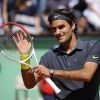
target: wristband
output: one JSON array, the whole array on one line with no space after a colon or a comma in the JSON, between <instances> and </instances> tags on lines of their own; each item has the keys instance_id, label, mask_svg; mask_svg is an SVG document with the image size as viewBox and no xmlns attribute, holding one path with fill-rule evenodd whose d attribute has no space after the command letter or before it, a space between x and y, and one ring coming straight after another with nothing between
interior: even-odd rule
<instances>
[{"instance_id":1,"label":"wristband","mask_svg":"<svg viewBox=\"0 0 100 100\"><path fill-rule=\"evenodd\" d=\"M22 54L24 55L20 55L20 60L24 60L28 58L29 56L29 54L24 54L26 55Z\"/></svg>"},{"instance_id":2,"label":"wristband","mask_svg":"<svg viewBox=\"0 0 100 100\"><path fill-rule=\"evenodd\" d=\"M20 55L20 60L24 60L28 58L29 56L29 54L24 54L26 55ZM26 70L30 69L30 67L24 64L21 64L21 68L22 70ZM25 63L30 64L30 59L25 62Z\"/></svg>"},{"instance_id":3,"label":"wristband","mask_svg":"<svg viewBox=\"0 0 100 100\"><path fill-rule=\"evenodd\" d=\"M26 65L21 65L21 70L26 70L30 69L30 67Z\"/></svg>"}]
</instances>

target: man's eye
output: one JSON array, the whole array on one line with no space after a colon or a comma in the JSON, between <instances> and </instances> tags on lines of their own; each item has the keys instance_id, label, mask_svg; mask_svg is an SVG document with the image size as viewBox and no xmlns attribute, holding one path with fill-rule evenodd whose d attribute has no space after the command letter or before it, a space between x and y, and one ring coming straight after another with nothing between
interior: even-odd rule
<instances>
[{"instance_id":1,"label":"man's eye","mask_svg":"<svg viewBox=\"0 0 100 100\"><path fill-rule=\"evenodd\" d=\"M64 28L64 25L62 25L57 28L62 29Z\"/></svg>"}]
</instances>

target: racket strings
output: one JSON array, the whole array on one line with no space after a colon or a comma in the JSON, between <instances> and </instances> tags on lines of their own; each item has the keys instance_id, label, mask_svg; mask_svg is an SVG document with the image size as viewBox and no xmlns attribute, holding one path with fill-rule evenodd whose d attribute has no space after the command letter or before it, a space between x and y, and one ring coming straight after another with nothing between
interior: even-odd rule
<instances>
[{"instance_id":1,"label":"racket strings","mask_svg":"<svg viewBox=\"0 0 100 100\"><path fill-rule=\"evenodd\" d=\"M0 30L3 30L1 31L0 32L1 32L0 37L0 45L1 45L3 50L5 49L9 49L13 46L10 46L10 45L12 42L11 36L12 37L11 31L11 27L9 26L5 27L7 26L0 28Z\"/></svg>"},{"instance_id":2,"label":"racket strings","mask_svg":"<svg viewBox=\"0 0 100 100\"><path fill-rule=\"evenodd\" d=\"M4 54L10 58L17 60L19 60L20 55L18 49L16 47L15 43L13 39L14 36L18 42L18 39L17 34L22 35L24 39L28 40L27 41L32 43L33 40L32 40L31 36L26 34L24 30L20 27L16 25L12 24L7 24L9 25L6 25L2 27L0 27L0 51L3 51L3 55ZM32 51L32 46L31 49ZM31 55L30 56L31 58Z\"/></svg>"},{"instance_id":3,"label":"racket strings","mask_svg":"<svg viewBox=\"0 0 100 100\"><path fill-rule=\"evenodd\" d=\"M3 51L5 55L6 55L10 58L18 60L20 56L19 55L19 51L17 49L13 39L13 35L17 40L16 33L22 34L24 37L25 38L27 37L25 36L23 31L20 27L10 24L12 25L3 26L5 27L0 28L0 33L1 31L0 36L0 51Z\"/></svg>"}]
</instances>

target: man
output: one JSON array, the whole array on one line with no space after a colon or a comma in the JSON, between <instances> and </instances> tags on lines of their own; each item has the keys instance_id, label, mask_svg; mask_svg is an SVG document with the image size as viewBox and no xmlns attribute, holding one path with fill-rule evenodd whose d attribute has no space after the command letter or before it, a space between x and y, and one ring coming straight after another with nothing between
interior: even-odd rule
<instances>
[{"instance_id":1,"label":"man","mask_svg":"<svg viewBox=\"0 0 100 100\"><path fill-rule=\"evenodd\" d=\"M54 95L54 100L99 100L99 91L98 86L99 88L100 74L100 43L99 43L96 41L83 41L77 37L76 32L76 25L75 18L72 12L65 9L57 9L50 13L50 14L48 18L52 31L53 36L57 39L60 45L58 47L51 50L50 50L42 56L40 61L40 65L34 66L32 69L27 66L23 65L21 66L22 76L26 87L29 88L33 88L44 76L46 77L50 77L61 90L60 96ZM30 47L30 43L29 43L23 39L19 40L16 44L21 54L21 59L24 59L28 57L28 55L30 48L27 48L27 51L24 46L22 49L22 42L27 43L27 47L28 45ZM17 36L20 37L20 35ZM34 68L34 72L33 70Z\"/></svg>"}]
</instances>

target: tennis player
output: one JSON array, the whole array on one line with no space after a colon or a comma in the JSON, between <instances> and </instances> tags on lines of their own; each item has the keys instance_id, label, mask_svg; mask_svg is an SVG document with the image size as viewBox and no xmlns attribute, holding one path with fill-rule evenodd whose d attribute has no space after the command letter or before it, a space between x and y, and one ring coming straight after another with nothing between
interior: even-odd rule
<instances>
[{"instance_id":1,"label":"tennis player","mask_svg":"<svg viewBox=\"0 0 100 100\"><path fill-rule=\"evenodd\" d=\"M84 41L79 38L78 38L77 34L76 30L77 31L76 19L74 15L73 16L73 12L65 9L55 9L55 10L51 12L48 18L48 20L50 24L52 32L52 35L58 40L59 44L59 46L47 52L41 57L40 64L35 66L31 69L30 67L23 65L21 67L22 75L25 85L28 89L32 88L44 77L50 77L61 90L60 94L58 95L55 94L53 99L51 100L100 100L99 97L99 92L100 72L100 43L96 41L92 40L93 41ZM23 39L22 39L18 41L17 45L19 50L21 54L21 59L24 59L28 57L30 48L30 43L27 42L29 41L25 41L23 42L27 44L27 51L25 48L22 44ZM29 63L29 62L30 61L26 62Z\"/></svg>"}]
</instances>

